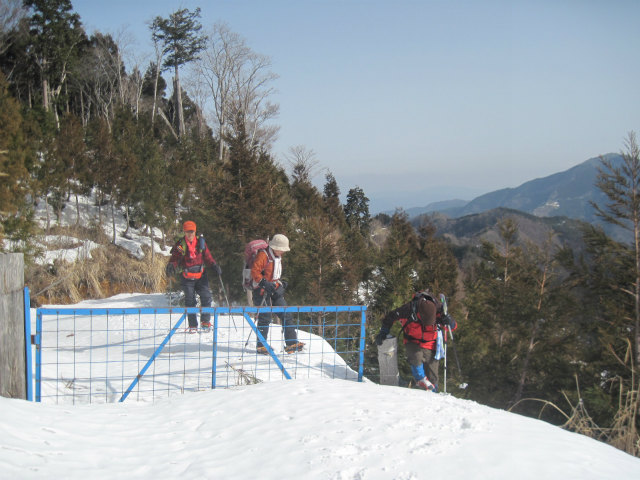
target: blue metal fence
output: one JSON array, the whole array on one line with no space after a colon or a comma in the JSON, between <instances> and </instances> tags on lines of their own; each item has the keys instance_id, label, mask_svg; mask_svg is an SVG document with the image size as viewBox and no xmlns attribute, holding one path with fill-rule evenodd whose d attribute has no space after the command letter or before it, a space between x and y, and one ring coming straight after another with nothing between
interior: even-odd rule
<instances>
[{"instance_id":1,"label":"blue metal fence","mask_svg":"<svg viewBox=\"0 0 640 480\"><path fill-rule=\"evenodd\" d=\"M35 401L61 403L86 403L123 401L128 398L148 401L178 393L282 379L317 377L339 378L357 381L363 380L366 306L291 306L287 307L136 308L40 308L36 310L34 343L35 347ZM267 339L262 338L254 320L260 312L291 314L300 341L305 343L304 350L291 354L284 352L284 340L281 326L272 322ZM210 331L189 332L185 327L187 313L211 313L212 325ZM261 355L256 352L256 337L267 341L269 356Z\"/></svg>"}]
</instances>

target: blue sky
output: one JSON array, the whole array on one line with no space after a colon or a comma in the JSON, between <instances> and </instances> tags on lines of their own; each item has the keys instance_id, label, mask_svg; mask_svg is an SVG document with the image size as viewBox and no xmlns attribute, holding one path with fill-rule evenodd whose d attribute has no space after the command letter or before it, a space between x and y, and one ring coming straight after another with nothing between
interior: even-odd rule
<instances>
[{"instance_id":1,"label":"blue sky","mask_svg":"<svg viewBox=\"0 0 640 480\"><path fill-rule=\"evenodd\" d=\"M370 199L371 213L401 207L406 209L453 198L471 199L478 195L563 171L600 154L622 151L628 131L640 131L640 64L637 60L640 49L640 2L632 0L511 0L394 0L223 0L219 1L71 0L88 32L115 33L124 29L134 36L139 57L152 51L148 22L157 15L165 17L179 8L202 9L202 24L206 28L222 20L256 52L270 57L277 76L275 102L280 104L280 134L273 153L285 165L289 147L301 145L315 152L319 167L315 182L321 189L326 168L335 175L343 195L358 185Z\"/></svg>"}]
</instances>

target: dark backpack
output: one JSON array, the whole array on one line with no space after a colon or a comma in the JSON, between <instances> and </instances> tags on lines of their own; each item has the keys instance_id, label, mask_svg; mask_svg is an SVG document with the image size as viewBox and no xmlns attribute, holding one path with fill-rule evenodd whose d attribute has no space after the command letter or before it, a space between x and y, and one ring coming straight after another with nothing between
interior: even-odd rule
<instances>
[{"instance_id":1,"label":"dark backpack","mask_svg":"<svg viewBox=\"0 0 640 480\"><path fill-rule=\"evenodd\" d=\"M434 303L436 307L436 323L438 323L438 319L442 317L444 313L444 305L440 297L439 297L427 290L423 290L415 293L412 298L411 305L411 317L408 321L413 321L421 323L417 317L418 304L421 298Z\"/></svg>"},{"instance_id":2,"label":"dark backpack","mask_svg":"<svg viewBox=\"0 0 640 480\"><path fill-rule=\"evenodd\" d=\"M249 291L253 290L251 271L254 262L258 252L261 250L267 250L269 245L264 239L257 239L251 241L246 244L244 252L243 284L243 288L245 291Z\"/></svg>"}]
</instances>

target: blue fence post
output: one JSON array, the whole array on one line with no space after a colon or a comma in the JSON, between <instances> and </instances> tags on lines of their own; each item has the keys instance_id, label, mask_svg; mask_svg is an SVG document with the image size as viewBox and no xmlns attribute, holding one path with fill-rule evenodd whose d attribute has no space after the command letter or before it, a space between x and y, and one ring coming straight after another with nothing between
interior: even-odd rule
<instances>
[{"instance_id":1,"label":"blue fence post","mask_svg":"<svg viewBox=\"0 0 640 480\"><path fill-rule=\"evenodd\" d=\"M361 323L360 346L360 357L358 375L358 381L362 383L363 375L364 358L365 342L365 335L366 313L366 306L364 306L361 313Z\"/></svg>"},{"instance_id":2,"label":"blue fence post","mask_svg":"<svg viewBox=\"0 0 640 480\"><path fill-rule=\"evenodd\" d=\"M217 367L217 346L218 324L218 313L217 308L214 311L214 327L212 347L212 377L211 388L215 389L216 385Z\"/></svg>"},{"instance_id":3,"label":"blue fence post","mask_svg":"<svg viewBox=\"0 0 640 480\"><path fill-rule=\"evenodd\" d=\"M38 308L36 315L36 328L35 343L36 351L35 386L35 402L41 402L41 392L42 370L42 347L41 343L42 339L42 313Z\"/></svg>"},{"instance_id":4,"label":"blue fence post","mask_svg":"<svg viewBox=\"0 0 640 480\"><path fill-rule=\"evenodd\" d=\"M26 386L26 397L27 401L33 401L33 378L32 359L31 336L31 326L30 303L30 292L28 287L24 287L24 317L25 347Z\"/></svg>"}]
</instances>

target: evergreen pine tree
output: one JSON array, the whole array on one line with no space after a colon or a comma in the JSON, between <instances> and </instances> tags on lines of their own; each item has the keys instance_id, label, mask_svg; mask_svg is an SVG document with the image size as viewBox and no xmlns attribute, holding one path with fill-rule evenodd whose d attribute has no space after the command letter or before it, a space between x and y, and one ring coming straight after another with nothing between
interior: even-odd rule
<instances>
[{"instance_id":1,"label":"evergreen pine tree","mask_svg":"<svg viewBox=\"0 0 640 480\"><path fill-rule=\"evenodd\" d=\"M70 0L25 0L24 5L32 10L29 21L30 33L29 45L27 51L31 60L38 68L41 85L40 91L43 109L53 112L57 124L59 106L57 102L67 81L71 65L77 58L81 47L87 40L78 14L73 12L73 8Z\"/></svg>"},{"instance_id":2,"label":"evergreen pine tree","mask_svg":"<svg viewBox=\"0 0 640 480\"><path fill-rule=\"evenodd\" d=\"M346 231L346 222L343 208L339 199L340 191L336 179L329 171L325 177L325 184L323 190L323 208L325 213L331 222L342 231Z\"/></svg>"},{"instance_id":3,"label":"evergreen pine tree","mask_svg":"<svg viewBox=\"0 0 640 480\"><path fill-rule=\"evenodd\" d=\"M28 167L30 151L23 127L23 118L18 104L8 91L4 76L0 71L0 232L0 250L4 250L3 245L3 239L6 235L14 239L20 239L24 236L20 232L28 232L32 226L30 220L30 209L27 199L30 183Z\"/></svg>"},{"instance_id":4,"label":"evergreen pine tree","mask_svg":"<svg viewBox=\"0 0 640 480\"><path fill-rule=\"evenodd\" d=\"M617 225L630 231L632 235L632 243L630 252L633 257L633 280L627 284L618 284L618 288L625 292L633 298L634 304L631 326L633 333L633 346L634 360L636 369L640 368L640 149L634 132L630 132L626 142L626 151L622 153L622 164L618 166L613 164L612 160L603 158L599 167L596 185L608 198L608 202L603 208L592 202L599 216L609 223Z\"/></svg>"},{"instance_id":5,"label":"evergreen pine tree","mask_svg":"<svg viewBox=\"0 0 640 480\"><path fill-rule=\"evenodd\" d=\"M364 192L360 187L354 187L348 192L344 209L345 218L350 228L359 230L363 236L367 237L369 234L370 222L369 201Z\"/></svg>"},{"instance_id":6,"label":"evergreen pine tree","mask_svg":"<svg viewBox=\"0 0 640 480\"><path fill-rule=\"evenodd\" d=\"M563 403L561 390L572 388L575 359L573 348L575 333L570 315L561 315L559 308L567 294L554 259L552 244L548 245L544 252L530 245L520 246L517 240L518 226L512 219L505 219L500 224L500 242L495 244L484 242L481 254L481 260L467 277L465 283L466 296L464 303L468 315L460 322L461 327L456 341L469 386L465 394L477 401L500 408L506 408L517 404L517 411L533 415L538 414L543 406L532 402L518 403L526 398L542 398L549 401ZM558 421L553 412L546 412L549 418Z\"/></svg>"},{"instance_id":7,"label":"evergreen pine tree","mask_svg":"<svg viewBox=\"0 0 640 480\"><path fill-rule=\"evenodd\" d=\"M80 121L73 113L62 116L60 131L55 137L53 153L57 159L56 164L62 174L62 183L60 184L62 199L67 200L73 193L76 198L76 225L80 224L80 214L77 195L89 193L91 184L88 161L84 139L84 131ZM59 203L58 208L62 207Z\"/></svg>"},{"instance_id":8,"label":"evergreen pine tree","mask_svg":"<svg viewBox=\"0 0 640 480\"><path fill-rule=\"evenodd\" d=\"M457 291L457 286L458 268L457 261L450 247L446 241L436 236L436 230L434 226L428 223L418 228L419 244L419 255L416 268L418 278L416 287L420 289L429 288L435 293L445 293L448 298L454 298Z\"/></svg>"},{"instance_id":9,"label":"evergreen pine tree","mask_svg":"<svg viewBox=\"0 0 640 480\"><path fill-rule=\"evenodd\" d=\"M152 35L155 40L160 42L163 48L163 52L166 56L162 68L174 68L174 96L176 100L176 109L178 116L178 126L180 138L185 135L184 111L182 101L182 92L179 74L179 68L183 65L197 59L199 52L204 49L207 37L199 33L202 27L198 20L200 16L200 8L197 8L192 12L187 9L180 9L172 13L168 18L156 17L153 22L152 29Z\"/></svg>"},{"instance_id":10,"label":"evergreen pine tree","mask_svg":"<svg viewBox=\"0 0 640 480\"><path fill-rule=\"evenodd\" d=\"M252 239L259 238L267 239L277 233L287 234L295 249L294 234L289 227L294 205L289 194L289 186L285 172L275 164L269 153L251 147L242 127L235 129L239 134L228 139L229 151L229 160L223 164L211 164L206 166L202 172L204 179L198 181L195 189L197 196L187 205L188 213L211 239L215 239L218 253L216 258L222 266L223 276L233 297L240 298L241 284L238 273L242 267L242 260L245 244Z\"/></svg>"}]
</instances>

